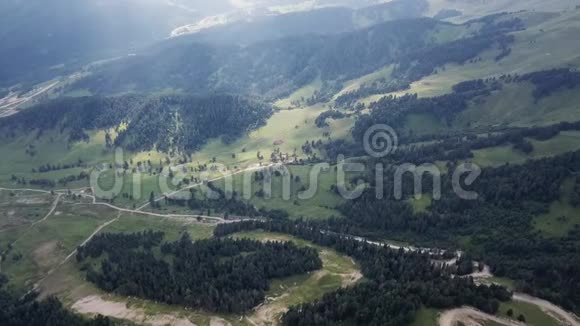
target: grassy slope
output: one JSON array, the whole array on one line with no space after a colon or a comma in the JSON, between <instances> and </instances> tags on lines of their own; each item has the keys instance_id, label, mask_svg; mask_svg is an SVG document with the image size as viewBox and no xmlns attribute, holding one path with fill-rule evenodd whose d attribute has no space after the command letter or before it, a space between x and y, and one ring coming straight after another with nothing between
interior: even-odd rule
<instances>
[{"instance_id":1,"label":"grassy slope","mask_svg":"<svg viewBox=\"0 0 580 326\"><path fill-rule=\"evenodd\" d=\"M580 45L577 41L577 36L580 31L580 9L556 15L547 15L540 13L527 13L511 14L515 17L523 17L528 24L527 30L513 33L516 39L515 43L512 47L512 54L499 62L494 60L498 53L498 49L489 50L480 55L482 61L462 65L450 64L436 74L428 76L412 84L410 90L393 94L401 95L407 93L416 93L420 96L426 97L441 95L451 92L451 87L462 81L498 76L509 73L517 73L522 74L530 72L558 67L580 67ZM381 96L375 96L364 101L368 102L377 99Z\"/></svg>"},{"instance_id":2,"label":"grassy slope","mask_svg":"<svg viewBox=\"0 0 580 326\"><path fill-rule=\"evenodd\" d=\"M408 200L412 206L415 213L423 213L428 211L428 209L431 205L433 200L431 194L425 194L419 199L412 198Z\"/></svg>"},{"instance_id":3,"label":"grassy slope","mask_svg":"<svg viewBox=\"0 0 580 326\"><path fill-rule=\"evenodd\" d=\"M540 0L505 0L483 1L468 1L446 0L429 0L429 9L426 15L435 16L440 10L447 9L453 9L461 11L463 15L449 19L452 21L461 22L491 14L505 12L514 12L522 10L539 11L558 11L570 9L575 9L576 2L569 0L553 0L548 2Z\"/></svg>"},{"instance_id":4,"label":"grassy slope","mask_svg":"<svg viewBox=\"0 0 580 326\"><path fill-rule=\"evenodd\" d=\"M580 89L565 90L559 91L548 97L535 101L532 94L534 85L523 83L505 85L503 90L496 92L485 99L484 103L472 103L467 110L459 114L454 124L458 128L467 127L507 125L511 126L524 127L548 125L564 121L580 121L580 108L578 104L580 100Z\"/></svg>"},{"instance_id":5,"label":"grassy slope","mask_svg":"<svg viewBox=\"0 0 580 326\"><path fill-rule=\"evenodd\" d=\"M353 123L353 119L345 119L329 121L330 127L324 128L317 128L314 123L319 114L327 110L323 105L312 107L278 111L268 120L266 125L254 131L231 144L225 145L220 141L216 140L211 142L200 151L194 154L194 158L203 161L216 157L218 161L227 164L234 164L243 165L258 162L256 158L258 150L268 158L269 154L276 148L280 148L282 152L292 153L296 148L300 153L300 147L307 141L324 139L323 134L327 130L333 139L350 137L349 129ZM273 145L277 141L283 141L281 145ZM232 159L232 154L236 154L236 158ZM242 149L246 150L245 154Z\"/></svg>"},{"instance_id":6,"label":"grassy slope","mask_svg":"<svg viewBox=\"0 0 580 326\"><path fill-rule=\"evenodd\" d=\"M16 261L8 260L3 263L2 269L16 287L20 289L31 286L59 264L100 225L116 216L116 213L97 207L75 206L60 204L54 213L47 220L21 232L14 243L12 252L22 254L22 259ZM46 215L50 205L46 205Z\"/></svg>"},{"instance_id":7,"label":"grassy slope","mask_svg":"<svg viewBox=\"0 0 580 326\"><path fill-rule=\"evenodd\" d=\"M343 83L343 89L337 93L334 97L334 99L340 96L350 92L358 90L362 85L369 84L381 79L390 80L391 76L394 67L395 66L391 65L377 71L361 77L351 80L347 81Z\"/></svg>"},{"instance_id":8,"label":"grassy slope","mask_svg":"<svg viewBox=\"0 0 580 326\"><path fill-rule=\"evenodd\" d=\"M284 109L294 107L293 102L302 102L307 99L313 96L315 92L320 90L322 86L322 81L320 77L318 77L309 84L304 86L301 88L295 91L290 95L286 98L281 99L276 102L275 105L276 106Z\"/></svg>"},{"instance_id":9,"label":"grassy slope","mask_svg":"<svg viewBox=\"0 0 580 326\"><path fill-rule=\"evenodd\" d=\"M435 134L442 132L448 129L444 122L440 120L435 116L431 114L419 113L421 114L409 114L406 118L404 124L404 128L407 133L411 132L416 135L420 135Z\"/></svg>"},{"instance_id":10,"label":"grassy slope","mask_svg":"<svg viewBox=\"0 0 580 326\"><path fill-rule=\"evenodd\" d=\"M514 314L514 319L518 317L521 313L525 317L528 325L533 326L555 326L562 325L553 318L544 312L537 306L522 302L516 302L512 301L507 303L502 303L498 315L502 317L507 318L507 311L511 308Z\"/></svg>"},{"instance_id":11,"label":"grassy slope","mask_svg":"<svg viewBox=\"0 0 580 326\"><path fill-rule=\"evenodd\" d=\"M535 228L542 232L546 235L556 237L565 236L570 231L576 228L580 227L580 207L573 207L570 203L570 194L573 190L574 184L574 179L570 179L566 180L562 186L562 196L560 200L552 203L549 208L549 212L548 212L535 218L534 224Z\"/></svg>"},{"instance_id":12,"label":"grassy slope","mask_svg":"<svg viewBox=\"0 0 580 326\"><path fill-rule=\"evenodd\" d=\"M303 166L288 166L289 173L300 178L300 181L293 181L288 183L283 177L274 177L272 180L272 191L271 198L264 198L256 196L255 193L264 188L263 182L257 182L250 176L248 177L251 182L251 190L247 191L244 189L244 181L247 178L242 174L236 175L233 179L233 190L243 195L247 192L251 195L250 202L259 208L276 209L281 209L287 211L293 219L301 217L316 219L341 215L334 208L342 202L342 198L330 191L330 186L336 184L337 177L333 167L325 172L321 170L319 174L312 176L316 179L311 179L311 171L317 171L310 165ZM303 193L303 189L308 189L311 187L316 187L312 198L301 199L299 195ZM290 185L290 198L286 200L283 196L283 190L286 184ZM216 185L224 188L224 180L216 181Z\"/></svg>"},{"instance_id":13,"label":"grassy slope","mask_svg":"<svg viewBox=\"0 0 580 326\"><path fill-rule=\"evenodd\" d=\"M428 308L421 308L417 313L414 322L409 326L437 326L438 324L438 319L439 311L437 310L432 309Z\"/></svg>"},{"instance_id":14,"label":"grassy slope","mask_svg":"<svg viewBox=\"0 0 580 326\"><path fill-rule=\"evenodd\" d=\"M530 159L537 159L545 157L555 156L566 152L580 149L580 132L576 131L568 131L550 139L545 141L529 140L534 145L534 151L529 154L525 154L519 151L513 149L511 145L500 146L473 151L475 157L473 161L481 166L498 166L507 163L516 164L520 164Z\"/></svg>"}]
</instances>

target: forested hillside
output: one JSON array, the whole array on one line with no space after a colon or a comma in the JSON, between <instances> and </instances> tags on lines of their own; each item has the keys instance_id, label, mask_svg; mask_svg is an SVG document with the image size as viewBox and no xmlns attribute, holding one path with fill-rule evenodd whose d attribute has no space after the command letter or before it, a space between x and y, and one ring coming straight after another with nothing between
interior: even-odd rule
<instances>
[{"instance_id":1,"label":"forested hillside","mask_svg":"<svg viewBox=\"0 0 580 326\"><path fill-rule=\"evenodd\" d=\"M282 97L320 77L324 82L318 101L326 100L340 90L339 82L362 76L390 64L397 64L399 68L393 73L398 82L387 87L392 91L407 88L411 82L434 72L436 68L447 63L461 64L477 57L480 52L500 46L507 48L512 40L506 33L524 28L518 19L504 21L500 15L469 23L479 26L472 34L462 33L472 25L453 25L426 18L404 20L389 22L358 31L338 35L324 36L302 36L255 44L244 48L233 46L220 46L197 42L193 36L190 41L187 36L168 41L136 56L115 62L95 71L88 77L77 83L74 88L87 89L95 93L113 93L121 91L154 91L169 87L180 90L198 92L216 90L222 90L254 94L272 98ZM467 35L444 40L440 42L434 38L438 30L455 30L457 35Z\"/></svg>"},{"instance_id":2,"label":"forested hillside","mask_svg":"<svg viewBox=\"0 0 580 326\"><path fill-rule=\"evenodd\" d=\"M135 95L129 95L109 98L101 97L67 98L42 104L15 116L0 120L3 135L8 139L22 133L33 132L37 133L37 137L41 137L44 132L55 130L68 134L70 142L88 140L87 130L107 130L106 147L120 146L133 151L156 149L163 152L176 151L192 152L198 149L210 139L221 137L226 143L263 124L272 112L269 106L243 97L227 95L217 95L201 97L176 95L151 97Z\"/></svg>"}]
</instances>

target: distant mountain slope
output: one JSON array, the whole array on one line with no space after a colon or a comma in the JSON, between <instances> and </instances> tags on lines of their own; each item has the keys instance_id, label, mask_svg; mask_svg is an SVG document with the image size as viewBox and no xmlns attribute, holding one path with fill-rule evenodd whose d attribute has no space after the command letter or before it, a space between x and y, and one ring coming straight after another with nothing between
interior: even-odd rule
<instances>
[{"instance_id":1,"label":"distant mountain slope","mask_svg":"<svg viewBox=\"0 0 580 326\"><path fill-rule=\"evenodd\" d=\"M275 11L266 10L262 12L246 11L238 11L231 13L208 17L196 23L180 27L172 32L173 36L196 33L200 40L211 42L246 44L260 41L277 39L285 37L309 34L336 34L370 26L389 21L400 19L417 18L422 16L428 10L428 0L393 0L358 9L354 9L347 6L335 6L279 13Z\"/></svg>"},{"instance_id":2,"label":"distant mountain slope","mask_svg":"<svg viewBox=\"0 0 580 326\"><path fill-rule=\"evenodd\" d=\"M503 12L514 12L523 10L530 11L559 12L565 10L574 10L580 3L578 0L551 0L547 1L539 0L429 0L429 9L426 14L432 17L444 10L456 10L460 14L452 16L451 21L461 22L488 15Z\"/></svg>"},{"instance_id":3,"label":"distant mountain slope","mask_svg":"<svg viewBox=\"0 0 580 326\"><path fill-rule=\"evenodd\" d=\"M90 1L53 0L49 1L31 0L24 1L16 0L3 0L0 4L0 66L0 86L10 85L30 77L36 80L48 79L55 75L66 73L68 65L89 60L103 59L113 55L118 51L125 54L133 47L165 38L174 27L195 18L197 14L180 8L159 0L112 0Z\"/></svg>"},{"instance_id":4,"label":"distant mountain slope","mask_svg":"<svg viewBox=\"0 0 580 326\"><path fill-rule=\"evenodd\" d=\"M437 66L450 62L461 64L476 56L479 52L510 40L504 33L519 28L518 20L509 20L496 25L497 16L476 23L482 28L471 35L467 26L449 24L426 18L390 22L354 32L327 36L308 35L254 44L248 47L222 46L199 43L195 37L190 39L186 37L169 40L134 57L124 59L96 69L93 74L75 85L76 89L88 89L95 93L113 93L131 91L159 91L169 88L191 92L223 91L252 94L272 98L282 97L320 77L323 82L323 89L319 93L320 99L333 94L341 88L336 82L351 79L370 73L390 64L398 64L395 74L400 83L389 86L394 90L409 87L407 83L432 73ZM443 38L437 36L443 31L449 35Z\"/></svg>"}]
</instances>

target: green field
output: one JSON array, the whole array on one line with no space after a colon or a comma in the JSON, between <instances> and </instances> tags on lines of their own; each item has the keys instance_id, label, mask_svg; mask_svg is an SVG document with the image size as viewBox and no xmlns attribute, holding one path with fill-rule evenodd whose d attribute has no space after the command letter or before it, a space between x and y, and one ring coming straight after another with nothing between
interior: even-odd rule
<instances>
[{"instance_id":1,"label":"green field","mask_svg":"<svg viewBox=\"0 0 580 326\"><path fill-rule=\"evenodd\" d=\"M565 0L556 0L548 2L539 0L531 0L523 2L519 2L510 0L497 0L490 2L485 1L479 2L465 2L449 0L429 0L429 5L428 15L433 16L443 9L453 9L461 11L462 15L453 18L449 21L462 22L479 17L496 13L507 12L516 12L522 10L527 10L533 13L540 11L545 11L549 12L565 10L574 10L575 8L572 2Z\"/></svg>"},{"instance_id":2,"label":"green field","mask_svg":"<svg viewBox=\"0 0 580 326\"><path fill-rule=\"evenodd\" d=\"M261 153L267 160L274 149L279 148L282 152L292 154L295 148L303 158L300 148L307 141L327 140L323 133L328 131L333 139L350 138L350 129L353 123L353 118L349 118L329 121L329 127L323 128L316 128L314 121L321 113L327 110L323 105L312 107L278 111L268 120L266 125L229 144L223 144L220 140L215 140L203 147L201 151L194 153L194 161L208 161L215 157L221 164L242 166L257 162L257 152ZM234 159L231 154L237 155Z\"/></svg>"},{"instance_id":3,"label":"green field","mask_svg":"<svg viewBox=\"0 0 580 326\"><path fill-rule=\"evenodd\" d=\"M409 326L437 326L438 324L438 316L440 312L438 310L422 307L417 313L414 322Z\"/></svg>"},{"instance_id":4,"label":"green field","mask_svg":"<svg viewBox=\"0 0 580 326\"><path fill-rule=\"evenodd\" d=\"M93 207L65 205L59 205L53 214L43 222L21 232L13 244L12 254L19 254L23 256L19 260L7 259L2 266L2 272L9 276L11 282L17 289L24 290L43 278L50 271L56 267L102 224L116 217L116 213L99 207ZM50 210L47 204L45 215Z\"/></svg>"},{"instance_id":5,"label":"green field","mask_svg":"<svg viewBox=\"0 0 580 326\"><path fill-rule=\"evenodd\" d=\"M437 119L434 115L430 114L410 114L406 116L406 121L404 122L405 128L405 132L420 136L421 135L435 134L440 133L449 129L441 120Z\"/></svg>"},{"instance_id":6,"label":"green field","mask_svg":"<svg viewBox=\"0 0 580 326\"><path fill-rule=\"evenodd\" d=\"M429 194L423 194L420 199L413 198L409 199L409 202L412 206L415 213L422 213L427 212L432 203L433 200L431 195Z\"/></svg>"},{"instance_id":7,"label":"green field","mask_svg":"<svg viewBox=\"0 0 580 326\"><path fill-rule=\"evenodd\" d=\"M580 207L575 207L570 204L570 194L572 193L574 185L574 179L570 178L564 182L561 190L562 196L560 200L552 203L549 208L549 212L535 218L534 223L535 228L541 231L548 236L558 237L565 236L568 232L580 227Z\"/></svg>"},{"instance_id":8,"label":"green field","mask_svg":"<svg viewBox=\"0 0 580 326\"><path fill-rule=\"evenodd\" d=\"M521 313L526 319L527 325L534 326L557 326L561 325L559 322L544 312L537 306L522 302L513 301L506 303L502 303L498 315L505 318L508 318L507 311L512 308L513 314L515 320Z\"/></svg>"},{"instance_id":9,"label":"green field","mask_svg":"<svg viewBox=\"0 0 580 326\"><path fill-rule=\"evenodd\" d=\"M337 184L337 175L333 166L329 170L319 169L311 165L303 166L287 166L287 177L274 175L271 179L271 197L261 197L255 194L261 190L266 191L269 187L270 182L258 181L254 180L252 175L238 174L232 179L233 185L232 189L243 196L250 196L249 201L258 208L277 209L285 210L294 218L302 217L316 219L322 219L334 216L342 216L334 209L344 201L339 195L331 191L331 186ZM226 180L219 180L215 184L223 188ZM285 189L290 190L285 198ZM251 187L244 186L251 181ZM290 179L291 174L295 179ZM311 194L306 194L311 190Z\"/></svg>"},{"instance_id":10,"label":"green field","mask_svg":"<svg viewBox=\"0 0 580 326\"><path fill-rule=\"evenodd\" d=\"M171 218L165 218L137 215L122 215L120 219L103 229L102 232L119 233L131 233L152 230L164 232L166 241L174 241L179 239L183 233L188 233L192 240L204 239L212 237L215 225L205 225L197 224L195 220L185 218L181 219Z\"/></svg>"},{"instance_id":11,"label":"green field","mask_svg":"<svg viewBox=\"0 0 580 326\"><path fill-rule=\"evenodd\" d=\"M393 78L391 76L394 68L393 64L388 66L367 75L362 76L362 77L350 80L343 83L343 89L335 95L333 99L350 92L357 91L358 89L366 84L370 84L376 81L384 79L384 80L388 81Z\"/></svg>"},{"instance_id":12,"label":"green field","mask_svg":"<svg viewBox=\"0 0 580 326\"><path fill-rule=\"evenodd\" d=\"M313 96L316 91L320 91L322 85L322 81L320 77L318 77L309 84L304 86L301 88L295 91L290 95L286 98L281 99L275 102L275 106L284 109L296 107L293 103L299 102L302 105L304 101Z\"/></svg>"},{"instance_id":13,"label":"green field","mask_svg":"<svg viewBox=\"0 0 580 326\"><path fill-rule=\"evenodd\" d=\"M566 131L546 141L539 141L532 139L528 139L534 147L534 151L529 154L525 154L519 151L513 149L512 145L506 145L478 150L473 151L474 157L473 161L482 167L487 166L499 166L507 163L514 164L520 164L532 159L537 159L559 155L571 151L575 151L580 149L580 132L576 131Z\"/></svg>"},{"instance_id":14,"label":"green field","mask_svg":"<svg viewBox=\"0 0 580 326\"><path fill-rule=\"evenodd\" d=\"M485 99L484 103L474 103L465 111L459 114L454 124L459 128L485 126L505 126L528 127L549 125L564 121L580 121L580 110L578 110L578 103L580 95L577 89L559 91L536 102L533 97L533 85L524 83L507 84L501 91L494 93Z\"/></svg>"},{"instance_id":15,"label":"green field","mask_svg":"<svg viewBox=\"0 0 580 326\"><path fill-rule=\"evenodd\" d=\"M481 54L482 61L460 65L454 64L448 64L442 69L438 69L438 73L423 78L413 83L410 90L394 93L394 95L403 95L407 93L416 93L421 97L430 97L450 93L453 85L463 81L485 78L511 73L521 74L559 67L580 67L580 44L576 41L580 28L580 10L571 10L563 13L546 15L542 13L515 13L510 16L521 18L528 23L528 29L513 33L516 39L515 43L512 47L512 54L499 62L494 61L500 49L491 49ZM378 100L383 94L361 100L366 103Z\"/></svg>"}]
</instances>

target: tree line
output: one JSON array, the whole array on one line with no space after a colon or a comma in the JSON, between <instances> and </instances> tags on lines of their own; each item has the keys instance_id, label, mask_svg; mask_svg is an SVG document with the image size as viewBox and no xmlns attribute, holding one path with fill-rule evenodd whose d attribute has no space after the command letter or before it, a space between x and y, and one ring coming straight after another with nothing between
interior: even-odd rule
<instances>
[{"instance_id":1,"label":"tree line","mask_svg":"<svg viewBox=\"0 0 580 326\"><path fill-rule=\"evenodd\" d=\"M247 132L262 125L272 113L271 107L257 101L240 96L215 94L206 96L174 95L148 97L137 95L129 95L114 97L104 97L64 98L40 104L1 121L0 128L9 137L17 132L28 132L37 131L41 133L52 130L68 134L70 142L87 141L89 137L87 131L102 130L107 131L106 147L120 146L132 151L142 151L156 149L163 152L191 153L198 149L210 139L221 138L225 143L230 142ZM113 140L109 131L116 130L117 137Z\"/></svg>"}]
</instances>

